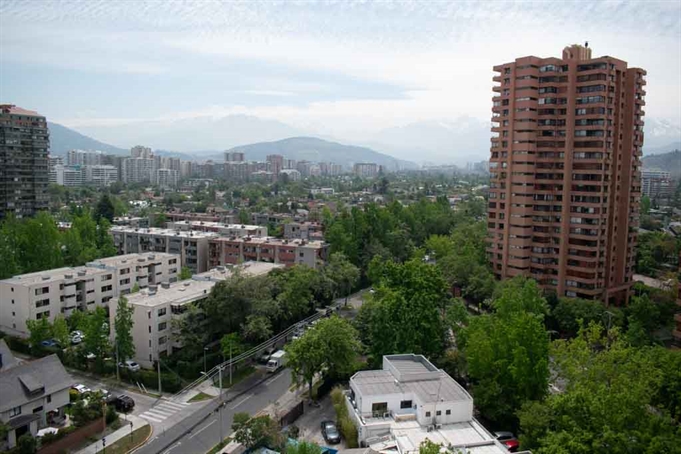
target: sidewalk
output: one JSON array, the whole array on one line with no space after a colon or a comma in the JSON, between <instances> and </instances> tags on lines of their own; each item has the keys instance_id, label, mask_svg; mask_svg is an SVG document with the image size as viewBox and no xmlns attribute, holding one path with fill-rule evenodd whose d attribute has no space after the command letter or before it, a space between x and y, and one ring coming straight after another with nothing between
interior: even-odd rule
<instances>
[{"instance_id":1,"label":"sidewalk","mask_svg":"<svg viewBox=\"0 0 681 454\"><path fill-rule=\"evenodd\" d=\"M252 374L235 384L230 388L223 388L222 399L226 401L250 389L268 376L267 371L263 368L257 366L255 370ZM195 396L202 392L213 397L218 397L220 393L219 387L214 385L212 380L206 380L197 387L175 398L180 402L186 403ZM223 370L223 385L228 383L229 377Z\"/></svg>"},{"instance_id":2,"label":"sidewalk","mask_svg":"<svg viewBox=\"0 0 681 454\"><path fill-rule=\"evenodd\" d=\"M130 436L131 432L149 424L147 421L139 417L132 415L127 415L127 422L124 417L120 419L123 424L121 428L110 434L105 437L106 441L106 446L110 446L117 441L126 436ZM102 440L101 439L96 442L79 451L75 454L97 454L103 450ZM130 425L131 420L133 425L131 430Z\"/></svg>"}]
</instances>

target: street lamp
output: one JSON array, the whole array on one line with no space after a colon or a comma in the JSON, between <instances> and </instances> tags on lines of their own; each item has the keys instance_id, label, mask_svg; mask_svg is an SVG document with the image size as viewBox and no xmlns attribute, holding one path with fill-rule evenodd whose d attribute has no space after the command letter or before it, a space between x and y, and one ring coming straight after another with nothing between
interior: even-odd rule
<instances>
[{"instance_id":1,"label":"street lamp","mask_svg":"<svg viewBox=\"0 0 681 454\"><path fill-rule=\"evenodd\" d=\"M206 353L208 349L208 347L204 347L203 352L204 368L204 372L207 372L206 361Z\"/></svg>"}]
</instances>

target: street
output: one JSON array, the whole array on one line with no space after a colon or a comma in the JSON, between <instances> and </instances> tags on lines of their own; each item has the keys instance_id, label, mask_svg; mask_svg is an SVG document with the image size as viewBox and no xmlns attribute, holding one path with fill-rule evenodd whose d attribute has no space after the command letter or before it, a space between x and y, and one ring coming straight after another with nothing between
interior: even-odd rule
<instances>
[{"instance_id":1,"label":"street","mask_svg":"<svg viewBox=\"0 0 681 454\"><path fill-rule=\"evenodd\" d=\"M216 410L219 404L217 399L213 399L196 411L190 414L182 412L172 429L154 433L150 441L136 452L140 454L204 454L220 441L220 418ZM253 415L279 399L288 390L292 383L290 369L283 369L252 388L240 394L234 393L228 393L224 396L225 402L222 411L222 440L230 435L233 415L239 412L244 412Z\"/></svg>"}]
</instances>

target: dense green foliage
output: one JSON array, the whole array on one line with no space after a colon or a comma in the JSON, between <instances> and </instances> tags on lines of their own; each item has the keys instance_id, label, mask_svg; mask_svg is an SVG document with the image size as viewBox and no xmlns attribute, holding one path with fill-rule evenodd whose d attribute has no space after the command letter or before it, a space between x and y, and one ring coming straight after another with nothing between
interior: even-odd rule
<instances>
[{"instance_id":1,"label":"dense green foliage","mask_svg":"<svg viewBox=\"0 0 681 454\"><path fill-rule=\"evenodd\" d=\"M135 347L132 336L133 321L132 316L135 309L129 305L126 297L119 297L118 304L114 322L115 340L115 352L117 357L117 361L122 362L135 356Z\"/></svg>"},{"instance_id":2,"label":"dense green foliage","mask_svg":"<svg viewBox=\"0 0 681 454\"><path fill-rule=\"evenodd\" d=\"M639 235L637 244L636 261L635 268L637 273L643 274L649 276L655 276L661 273L671 271L675 272L678 268L678 260L681 249L681 242L671 235L664 232L648 232Z\"/></svg>"},{"instance_id":3,"label":"dense green foliage","mask_svg":"<svg viewBox=\"0 0 681 454\"><path fill-rule=\"evenodd\" d=\"M331 391L331 398L336 415L336 419L339 430L345 442L348 449L358 448L358 430L348 412L348 408L345 402L345 397L342 388L337 386Z\"/></svg>"},{"instance_id":4,"label":"dense green foliage","mask_svg":"<svg viewBox=\"0 0 681 454\"><path fill-rule=\"evenodd\" d=\"M234 440L238 442L248 449L252 449L260 447L267 447L273 449L283 447L284 441L282 434L280 432L278 424L267 415L251 417L246 413L234 413L232 427Z\"/></svg>"},{"instance_id":5,"label":"dense green foliage","mask_svg":"<svg viewBox=\"0 0 681 454\"><path fill-rule=\"evenodd\" d=\"M681 387L679 376L681 353L656 347L639 349L628 345L619 335L618 329L614 328L607 332L600 325L592 323L589 327L581 330L579 336L571 340L553 342L552 353L557 377L565 387L564 392L551 395L543 401L526 402L519 413L522 448L538 453L639 453L678 452L681 428L678 424Z\"/></svg>"},{"instance_id":6,"label":"dense green foliage","mask_svg":"<svg viewBox=\"0 0 681 454\"><path fill-rule=\"evenodd\" d=\"M42 212L33 218L20 219L8 218L0 224L0 279L8 278L14 275L68 266L78 266L98 258L116 254L112 239L108 233L110 225L104 217L97 223L88 212L80 210L73 213L69 218L72 224L70 229L59 231L56 222L49 214Z\"/></svg>"}]
</instances>

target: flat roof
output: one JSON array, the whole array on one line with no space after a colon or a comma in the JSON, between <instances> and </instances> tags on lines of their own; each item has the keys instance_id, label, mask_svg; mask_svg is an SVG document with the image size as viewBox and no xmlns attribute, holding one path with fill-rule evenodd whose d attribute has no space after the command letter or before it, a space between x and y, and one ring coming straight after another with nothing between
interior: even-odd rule
<instances>
[{"instance_id":1,"label":"flat roof","mask_svg":"<svg viewBox=\"0 0 681 454\"><path fill-rule=\"evenodd\" d=\"M175 254L160 252L147 252L143 253L133 253L98 259L87 263L86 266L91 267L109 267L124 264L135 264L153 262L160 259L165 259L180 258L180 254Z\"/></svg>"},{"instance_id":2,"label":"flat roof","mask_svg":"<svg viewBox=\"0 0 681 454\"><path fill-rule=\"evenodd\" d=\"M451 424L444 424L438 429L428 431L427 427L419 425L417 421L399 422L391 425L391 431L403 453L418 452L421 443L428 439L434 443L461 449L465 448L465 452L472 454L507 454L507 450L498 442L494 438L476 419L467 422Z\"/></svg>"},{"instance_id":3,"label":"flat roof","mask_svg":"<svg viewBox=\"0 0 681 454\"><path fill-rule=\"evenodd\" d=\"M213 239L214 241L235 242L243 242L251 244L268 244L282 246L300 247L321 248L327 244L323 241L319 240L291 239L286 240L268 236L266 237L234 238L223 236Z\"/></svg>"},{"instance_id":4,"label":"flat roof","mask_svg":"<svg viewBox=\"0 0 681 454\"><path fill-rule=\"evenodd\" d=\"M193 226L216 227L220 228L233 229L257 229L264 228L266 227L258 225L240 224L226 224L221 222L213 221L187 220L179 220L177 221L171 221L168 223L174 225Z\"/></svg>"},{"instance_id":5,"label":"flat roof","mask_svg":"<svg viewBox=\"0 0 681 454\"><path fill-rule=\"evenodd\" d=\"M43 283L48 283L65 280L67 275L71 275L73 279L81 279L88 276L103 274L105 270L93 267L83 266L78 267L66 267L42 271L19 275L0 281L2 283L20 286L26 286Z\"/></svg>"},{"instance_id":6,"label":"flat roof","mask_svg":"<svg viewBox=\"0 0 681 454\"><path fill-rule=\"evenodd\" d=\"M145 235L147 234L172 237L191 238L213 238L219 234L212 232L199 231L195 230L183 231L173 229L157 228L140 228L116 225L111 227L110 232L133 233Z\"/></svg>"},{"instance_id":7,"label":"flat roof","mask_svg":"<svg viewBox=\"0 0 681 454\"><path fill-rule=\"evenodd\" d=\"M147 307L154 307L166 304L184 304L199 300L208 296L213 286L218 282L230 278L234 273L234 269L241 269L243 275L254 276L266 274L275 269L284 267L284 265L261 262L245 262L244 264L233 267L219 267L206 272L194 275L191 279L170 284L168 288L164 288L161 284L154 289L149 287L133 294L126 295L128 302L135 305Z\"/></svg>"}]
</instances>

